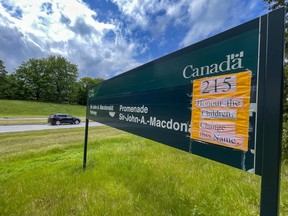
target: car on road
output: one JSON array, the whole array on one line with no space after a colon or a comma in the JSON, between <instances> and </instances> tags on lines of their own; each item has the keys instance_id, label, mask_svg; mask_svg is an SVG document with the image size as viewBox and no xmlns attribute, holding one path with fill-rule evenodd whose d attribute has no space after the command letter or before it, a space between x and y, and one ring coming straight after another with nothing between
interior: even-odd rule
<instances>
[{"instance_id":1,"label":"car on road","mask_svg":"<svg viewBox=\"0 0 288 216\"><path fill-rule=\"evenodd\" d=\"M82 121L79 118L72 116L68 114L51 114L48 118L48 124L54 125L67 124L78 124Z\"/></svg>"}]
</instances>

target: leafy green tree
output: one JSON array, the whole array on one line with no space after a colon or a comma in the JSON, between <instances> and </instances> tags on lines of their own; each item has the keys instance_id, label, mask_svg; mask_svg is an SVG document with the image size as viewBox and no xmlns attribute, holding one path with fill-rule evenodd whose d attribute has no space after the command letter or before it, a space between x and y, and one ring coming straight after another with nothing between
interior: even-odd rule
<instances>
[{"instance_id":1,"label":"leafy green tree","mask_svg":"<svg viewBox=\"0 0 288 216\"><path fill-rule=\"evenodd\" d=\"M8 72L6 71L6 67L4 65L4 61L0 60L0 99L6 99L7 95L8 92L7 92L9 88L8 89L7 80L7 76Z\"/></svg>"},{"instance_id":2,"label":"leafy green tree","mask_svg":"<svg viewBox=\"0 0 288 216\"><path fill-rule=\"evenodd\" d=\"M46 91L44 98L46 100L63 103L73 103L77 102L77 87L78 69L77 65L71 63L62 56L49 56L45 61L45 73L43 78L45 82L44 83Z\"/></svg>"},{"instance_id":3,"label":"leafy green tree","mask_svg":"<svg viewBox=\"0 0 288 216\"><path fill-rule=\"evenodd\" d=\"M9 73L6 71L6 66L5 68L4 61L2 60L0 60L0 79L3 75L4 76L7 74Z\"/></svg>"},{"instance_id":4,"label":"leafy green tree","mask_svg":"<svg viewBox=\"0 0 288 216\"><path fill-rule=\"evenodd\" d=\"M18 100L23 100L23 97L24 93L20 91L24 89L20 88L22 87L18 81L17 80L15 74L9 74L11 75L7 75L6 82L7 80L7 93L5 99Z\"/></svg>"},{"instance_id":5,"label":"leafy green tree","mask_svg":"<svg viewBox=\"0 0 288 216\"><path fill-rule=\"evenodd\" d=\"M55 102L62 103L70 103L77 102L77 84L78 70L77 65L71 63L62 56L49 56L48 58L38 59L30 59L26 62L23 62L14 74L18 88L18 94L17 99L28 100L35 100Z\"/></svg>"},{"instance_id":6,"label":"leafy green tree","mask_svg":"<svg viewBox=\"0 0 288 216\"><path fill-rule=\"evenodd\" d=\"M268 5L268 9L270 10L274 10L280 7L284 7L283 6L287 7L288 5L288 4L287 0L264 0L264 3L265 1Z\"/></svg>"},{"instance_id":7,"label":"leafy green tree","mask_svg":"<svg viewBox=\"0 0 288 216\"><path fill-rule=\"evenodd\" d=\"M15 75L19 85L18 84L19 90L19 95L22 99L27 100L41 100L44 89L43 88L43 76L45 72L45 68L42 59L37 59L31 58L33 59L30 59L26 62L22 63L18 69L16 70Z\"/></svg>"},{"instance_id":8,"label":"leafy green tree","mask_svg":"<svg viewBox=\"0 0 288 216\"><path fill-rule=\"evenodd\" d=\"M95 78L95 79L88 77L82 77L78 83L78 104L85 105L86 105L87 101L87 95L89 87L91 87L91 86L99 83L103 81L103 79L99 78Z\"/></svg>"}]
</instances>

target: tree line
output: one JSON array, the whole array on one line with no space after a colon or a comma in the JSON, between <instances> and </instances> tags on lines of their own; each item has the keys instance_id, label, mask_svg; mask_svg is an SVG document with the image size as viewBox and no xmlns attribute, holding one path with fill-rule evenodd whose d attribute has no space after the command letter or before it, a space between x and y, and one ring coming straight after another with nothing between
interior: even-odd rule
<instances>
[{"instance_id":1,"label":"tree line","mask_svg":"<svg viewBox=\"0 0 288 216\"><path fill-rule=\"evenodd\" d=\"M62 103L86 105L87 92L89 87L104 80L100 78L94 78L84 77L78 80L78 66L70 62L62 56L53 56L53 55L46 58L36 59L37 58L32 58L27 61L22 63L13 73L9 74L6 69L4 61L0 59L0 99L23 100L49 102Z\"/></svg>"}]
</instances>

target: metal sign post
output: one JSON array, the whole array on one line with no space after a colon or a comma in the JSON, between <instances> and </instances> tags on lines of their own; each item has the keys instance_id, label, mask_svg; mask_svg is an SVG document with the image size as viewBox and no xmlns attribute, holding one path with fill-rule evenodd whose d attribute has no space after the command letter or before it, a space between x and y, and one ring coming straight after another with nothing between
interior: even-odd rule
<instances>
[{"instance_id":1,"label":"metal sign post","mask_svg":"<svg viewBox=\"0 0 288 216\"><path fill-rule=\"evenodd\" d=\"M267 48L265 59L266 57L265 78L265 88L264 92L265 104L263 107L263 134L262 132L263 140L262 170L261 193L261 203L260 212L261 216L270 216L279 214L279 200L281 161L282 110L283 74L284 50L284 24L285 10L283 8L274 12L273 16L268 14L267 21L268 22L266 40ZM279 25L280 19L284 20Z\"/></svg>"},{"instance_id":2,"label":"metal sign post","mask_svg":"<svg viewBox=\"0 0 288 216\"><path fill-rule=\"evenodd\" d=\"M83 169L85 170L86 168L87 154L88 138L89 123L89 119L87 118L86 117L85 128L85 133L84 144L84 148L83 163Z\"/></svg>"}]
</instances>

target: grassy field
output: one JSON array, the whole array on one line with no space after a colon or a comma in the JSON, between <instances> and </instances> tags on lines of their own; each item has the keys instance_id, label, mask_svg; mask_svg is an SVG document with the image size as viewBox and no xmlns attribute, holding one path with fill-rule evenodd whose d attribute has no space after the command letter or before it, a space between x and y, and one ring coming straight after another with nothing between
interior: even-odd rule
<instances>
[{"instance_id":1,"label":"grassy field","mask_svg":"<svg viewBox=\"0 0 288 216\"><path fill-rule=\"evenodd\" d=\"M0 215L83 215L205 215L217 215L230 216L241 215L246 216L259 215L260 177L165 146L155 142L108 127L92 127L89 131L88 160L86 172L82 168L84 129L70 129L0 134ZM281 190L281 215L288 215L288 172L287 165L283 166Z\"/></svg>"},{"instance_id":2,"label":"grassy field","mask_svg":"<svg viewBox=\"0 0 288 216\"><path fill-rule=\"evenodd\" d=\"M90 127L89 132L88 159L86 172L82 168L84 128L0 134L0 216L21 215L34 216L43 215L118 215L180 215L239 216L259 215L260 191L261 177L238 170L146 139L108 127ZM47 119L48 114L59 112L80 116L85 116L85 107L56 104L0 100L0 118L7 118L11 124L39 123ZM280 215L284 216L288 215L288 163L286 159L282 167L281 194Z\"/></svg>"},{"instance_id":3,"label":"grassy field","mask_svg":"<svg viewBox=\"0 0 288 216\"><path fill-rule=\"evenodd\" d=\"M47 124L47 118L50 114L57 113L67 113L71 115L79 117L83 121L85 121L86 111L86 107L84 106L76 105L58 104L39 102L22 101L12 100L0 100L0 125L16 125L39 124Z\"/></svg>"},{"instance_id":4,"label":"grassy field","mask_svg":"<svg viewBox=\"0 0 288 216\"><path fill-rule=\"evenodd\" d=\"M68 113L72 115L79 116L85 116L86 114L86 108L87 107L78 105L56 104L52 103L36 102L25 101L9 100L0 100L0 118L31 117L43 117L47 118L50 114L57 113Z\"/></svg>"}]
</instances>

